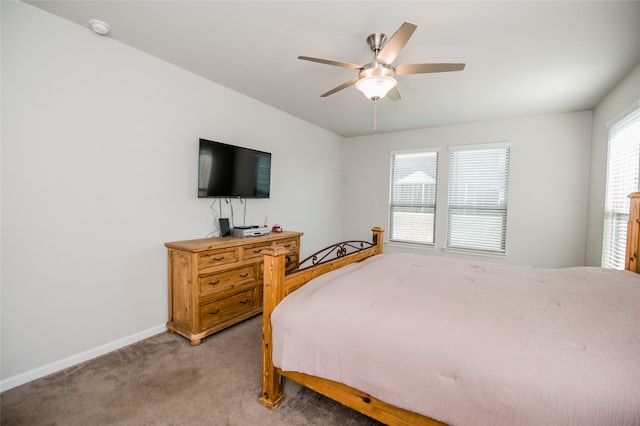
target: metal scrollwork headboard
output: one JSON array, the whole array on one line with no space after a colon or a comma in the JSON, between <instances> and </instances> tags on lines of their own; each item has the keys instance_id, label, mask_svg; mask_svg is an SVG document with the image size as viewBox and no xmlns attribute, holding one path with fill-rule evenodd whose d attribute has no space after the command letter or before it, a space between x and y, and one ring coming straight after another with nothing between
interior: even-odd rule
<instances>
[{"instance_id":1,"label":"metal scrollwork headboard","mask_svg":"<svg viewBox=\"0 0 640 426\"><path fill-rule=\"evenodd\" d=\"M351 240L334 244L320 250L301 261L297 270L300 270L319 265L330 261L339 258L373 247L375 243L363 241Z\"/></svg>"}]
</instances>

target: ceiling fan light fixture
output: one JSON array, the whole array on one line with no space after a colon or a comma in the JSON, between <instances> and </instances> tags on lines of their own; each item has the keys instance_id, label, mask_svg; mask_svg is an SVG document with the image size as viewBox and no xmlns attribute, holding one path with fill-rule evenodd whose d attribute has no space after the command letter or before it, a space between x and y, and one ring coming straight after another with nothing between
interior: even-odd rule
<instances>
[{"instance_id":1,"label":"ceiling fan light fixture","mask_svg":"<svg viewBox=\"0 0 640 426\"><path fill-rule=\"evenodd\" d=\"M355 83L356 88L362 92L368 99L375 100L384 98L390 90L397 86L397 82L393 77L381 75L382 76L376 76L366 77L359 80Z\"/></svg>"}]
</instances>

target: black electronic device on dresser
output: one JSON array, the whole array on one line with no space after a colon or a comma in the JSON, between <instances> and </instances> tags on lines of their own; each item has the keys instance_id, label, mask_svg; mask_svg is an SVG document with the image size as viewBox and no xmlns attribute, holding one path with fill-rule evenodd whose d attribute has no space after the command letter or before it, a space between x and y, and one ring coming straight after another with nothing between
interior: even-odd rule
<instances>
[{"instance_id":1,"label":"black electronic device on dresser","mask_svg":"<svg viewBox=\"0 0 640 426\"><path fill-rule=\"evenodd\" d=\"M228 218L221 218L219 219L220 231L220 236L223 237L231 235L231 231L230 227L229 220Z\"/></svg>"}]
</instances>

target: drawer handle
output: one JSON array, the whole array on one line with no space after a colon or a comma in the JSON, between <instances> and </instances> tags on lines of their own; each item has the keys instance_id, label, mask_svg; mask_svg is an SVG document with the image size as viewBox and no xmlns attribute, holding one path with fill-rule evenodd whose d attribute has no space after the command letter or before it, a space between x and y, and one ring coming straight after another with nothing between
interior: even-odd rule
<instances>
[{"instance_id":1,"label":"drawer handle","mask_svg":"<svg viewBox=\"0 0 640 426\"><path fill-rule=\"evenodd\" d=\"M213 258L213 261L220 261L224 260L224 256L216 258Z\"/></svg>"},{"instance_id":2,"label":"drawer handle","mask_svg":"<svg viewBox=\"0 0 640 426\"><path fill-rule=\"evenodd\" d=\"M286 248L291 247L291 244L285 244L284 247Z\"/></svg>"},{"instance_id":3,"label":"drawer handle","mask_svg":"<svg viewBox=\"0 0 640 426\"><path fill-rule=\"evenodd\" d=\"M245 274L240 274L241 279L242 278L245 278L249 276L249 273L243 273Z\"/></svg>"},{"instance_id":4,"label":"drawer handle","mask_svg":"<svg viewBox=\"0 0 640 426\"><path fill-rule=\"evenodd\" d=\"M220 309L216 309L218 310L209 313L209 315L215 315L220 312Z\"/></svg>"},{"instance_id":5,"label":"drawer handle","mask_svg":"<svg viewBox=\"0 0 640 426\"><path fill-rule=\"evenodd\" d=\"M221 282L219 281L221 280L215 280L217 281L209 282L209 285L215 285Z\"/></svg>"},{"instance_id":6,"label":"drawer handle","mask_svg":"<svg viewBox=\"0 0 640 426\"><path fill-rule=\"evenodd\" d=\"M240 304L245 304L250 302L250 299L246 299L248 300L241 301Z\"/></svg>"}]
</instances>

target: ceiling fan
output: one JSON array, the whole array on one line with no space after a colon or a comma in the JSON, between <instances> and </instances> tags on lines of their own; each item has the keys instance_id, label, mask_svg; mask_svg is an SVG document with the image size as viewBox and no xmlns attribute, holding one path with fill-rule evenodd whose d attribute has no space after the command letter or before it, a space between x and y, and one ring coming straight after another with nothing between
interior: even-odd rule
<instances>
[{"instance_id":1,"label":"ceiling fan","mask_svg":"<svg viewBox=\"0 0 640 426\"><path fill-rule=\"evenodd\" d=\"M387 96L394 101L401 99L394 76L401 75L442 72L459 71L464 69L465 63L402 64L392 67L393 62L418 26L405 21L387 42L384 33L374 33L369 35L366 40L374 54L373 61L364 65L360 65L332 60L323 59L299 55L298 59L321 63L359 71L358 76L336 87L321 95L321 97L326 97L353 85L367 97L375 102Z\"/></svg>"}]
</instances>

